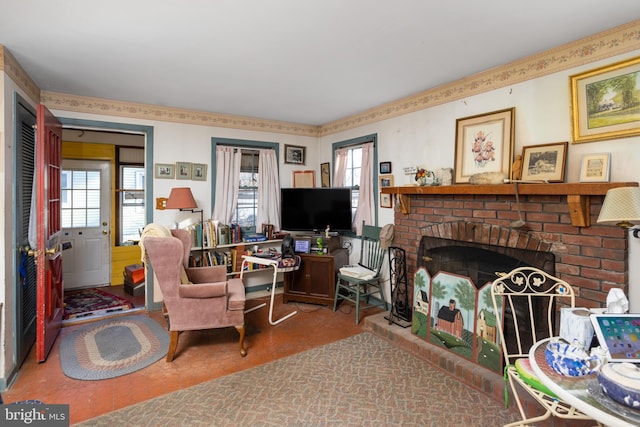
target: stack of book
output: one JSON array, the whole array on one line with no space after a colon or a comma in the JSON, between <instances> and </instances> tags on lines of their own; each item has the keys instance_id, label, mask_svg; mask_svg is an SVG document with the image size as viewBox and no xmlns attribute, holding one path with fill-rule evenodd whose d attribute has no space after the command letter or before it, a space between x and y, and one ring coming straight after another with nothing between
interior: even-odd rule
<instances>
[{"instance_id":1,"label":"stack of book","mask_svg":"<svg viewBox=\"0 0 640 427\"><path fill-rule=\"evenodd\" d=\"M135 296L142 295L144 291L145 272L143 266L139 264L133 264L125 267L123 274L124 274L124 288L125 292L131 295Z\"/></svg>"}]
</instances>

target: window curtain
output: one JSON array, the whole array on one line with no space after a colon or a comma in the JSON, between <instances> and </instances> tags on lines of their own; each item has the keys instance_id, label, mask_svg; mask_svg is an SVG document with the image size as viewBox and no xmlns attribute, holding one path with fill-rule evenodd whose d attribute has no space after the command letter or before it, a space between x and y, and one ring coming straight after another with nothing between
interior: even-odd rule
<instances>
[{"instance_id":1,"label":"window curtain","mask_svg":"<svg viewBox=\"0 0 640 427\"><path fill-rule=\"evenodd\" d=\"M262 224L273 224L275 230L280 230L280 190L278 166L275 150L271 149L259 149L258 172L258 197L257 206L256 229L257 233L262 230Z\"/></svg>"},{"instance_id":2,"label":"window curtain","mask_svg":"<svg viewBox=\"0 0 640 427\"><path fill-rule=\"evenodd\" d=\"M348 149L337 149L334 153L334 177L333 182L336 187L340 186L343 187L344 185L347 165L348 155Z\"/></svg>"},{"instance_id":3,"label":"window curtain","mask_svg":"<svg viewBox=\"0 0 640 427\"><path fill-rule=\"evenodd\" d=\"M217 220L224 224L230 224L237 204L239 188L241 157L241 150L227 146L218 146L216 149L216 178L215 201L214 210L212 215L212 219Z\"/></svg>"},{"instance_id":4,"label":"window curtain","mask_svg":"<svg viewBox=\"0 0 640 427\"><path fill-rule=\"evenodd\" d=\"M363 222L370 225L374 225L373 216L373 208L374 204L373 189L373 143L367 143L362 145L362 160L360 177L358 206L357 206L352 225L352 228L356 230L356 235L361 235Z\"/></svg>"}]
</instances>

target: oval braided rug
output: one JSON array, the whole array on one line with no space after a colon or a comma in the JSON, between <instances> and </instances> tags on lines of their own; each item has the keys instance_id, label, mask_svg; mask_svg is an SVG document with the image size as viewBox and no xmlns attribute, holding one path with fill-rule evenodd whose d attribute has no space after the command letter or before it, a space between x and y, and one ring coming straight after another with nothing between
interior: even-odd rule
<instances>
[{"instance_id":1,"label":"oval braided rug","mask_svg":"<svg viewBox=\"0 0 640 427\"><path fill-rule=\"evenodd\" d=\"M162 358L167 354L169 342L169 334L160 324L147 317L138 315L128 316L91 323L83 326L62 337L60 345L60 357L63 373L69 377L82 380L99 380L121 376L134 372L152 364Z\"/></svg>"}]
</instances>

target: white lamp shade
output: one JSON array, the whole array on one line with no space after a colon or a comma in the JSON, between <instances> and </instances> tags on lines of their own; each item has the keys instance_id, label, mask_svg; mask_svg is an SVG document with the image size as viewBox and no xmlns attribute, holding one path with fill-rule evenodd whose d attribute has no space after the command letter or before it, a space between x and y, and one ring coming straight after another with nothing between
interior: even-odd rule
<instances>
[{"instance_id":1,"label":"white lamp shade","mask_svg":"<svg viewBox=\"0 0 640 427\"><path fill-rule=\"evenodd\" d=\"M601 224L611 224L625 227L629 227L635 224L640 224L640 187L621 187L608 190L605 197L597 222Z\"/></svg>"}]
</instances>

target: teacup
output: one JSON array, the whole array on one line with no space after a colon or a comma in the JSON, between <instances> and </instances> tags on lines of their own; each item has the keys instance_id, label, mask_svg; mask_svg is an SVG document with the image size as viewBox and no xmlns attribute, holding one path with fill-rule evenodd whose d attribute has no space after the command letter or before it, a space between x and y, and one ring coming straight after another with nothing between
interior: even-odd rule
<instances>
[{"instance_id":1,"label":"teacup","mask_svg":"<svg viewBox=\"0 0 640 427\"><path fill-rule=\"evenodd\" d=\"M547 346L545 353L545 358L548 365L555 371L560 374L568 376L581 376L593 374L597 372L602 364L602 360L596 356L589 356L585 350L581 347L557 341L552 341Z\"/></svg>"}]
</instances>

